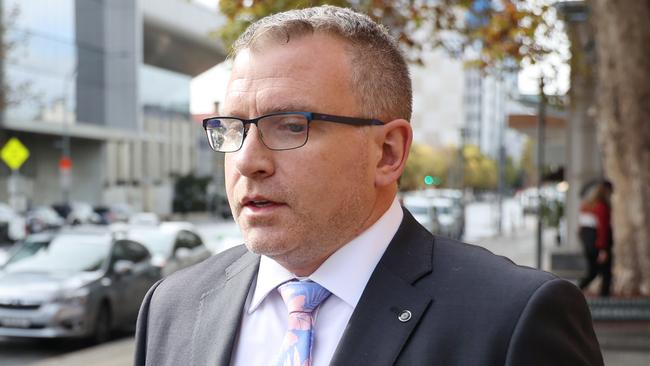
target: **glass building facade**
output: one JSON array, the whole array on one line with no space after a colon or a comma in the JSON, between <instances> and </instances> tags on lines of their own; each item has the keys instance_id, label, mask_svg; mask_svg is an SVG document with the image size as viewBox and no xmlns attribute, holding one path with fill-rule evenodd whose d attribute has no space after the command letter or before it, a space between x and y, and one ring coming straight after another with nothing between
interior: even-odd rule
<instances>
[{"instance_id":1,"label":"glass building facade","mask_svg":"<svg viewBox=\"0 0 650 366\"><path fill-rule=\"evenodd\" d=\"M167 111L174 114L180 114L189 117L190 113L190 88L191 76L157 67L145 64L140 65L140 101L145 109L145 114L149 110L156 110L160 112Z\"/></svg>"},{"instance_id":2,"label":"glass building facade","mask_svg":"<svg viewBox=\"0 0 650 366\"><path fill-rule=\"evenodd\" d=\"M2 45L5 56L3 60L5 118L20 120L35 120L49 122L59 122L67 115L74 115L75 105L75 67L77 56L77 49L75 37L75 0L51 0L46 3L38 0L2 0L2 11L4 30Z\"/></svg>"},{"instance_id":3,"label":"glass building facade","mask_svg":"<svg viewBox=\"0 0 650 366\"><path fill-rule=\"evenodd\" d=\"M174 177L197 172L199 150L198 139L203 133L199 125L192 122L190 111L190 80L223 60L226 52L208 34L218 26L219 16L206 8L184 0L0 0L0 147L11 137L17 137L30 152L30 157L20 168L20 181L17 185L11 171L0 162L0 202L21 201L20 210L34 205L81 201L93 204L128 203L138 209L169 214ZM64 156L72 161L72 168L64 172L59 163ZM9 193L8 186L20 186L19 192Z\"/></svg>"}]
</instances>

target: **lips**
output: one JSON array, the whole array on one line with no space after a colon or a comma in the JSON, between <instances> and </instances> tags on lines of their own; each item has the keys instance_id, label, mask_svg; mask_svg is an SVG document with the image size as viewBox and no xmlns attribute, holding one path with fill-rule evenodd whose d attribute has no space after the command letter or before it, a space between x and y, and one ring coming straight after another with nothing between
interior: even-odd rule
<instances>
[{"instance_id":1,"label":"lips","mask_svg":"<svg viewBox=\"0 0 650 366\"><path fill-rule=\"evenodd\" d=\"M275 202L267 200L257 200L253 201L250 201L245 204L245 206L262 207L267 207L271 205L275 204Z\"/></svg>"},{"instance_id":2,"label":"lips","mask_svg":"<svg viewBox=\"0 0 650 366\"><path fill-rule=\"evenodd\" d=\"M258 209L270 208L275 206L284 205L284 203L273 200L263 196L247 196L239 202L243 208Z\"/></svg>"}]
</instances>

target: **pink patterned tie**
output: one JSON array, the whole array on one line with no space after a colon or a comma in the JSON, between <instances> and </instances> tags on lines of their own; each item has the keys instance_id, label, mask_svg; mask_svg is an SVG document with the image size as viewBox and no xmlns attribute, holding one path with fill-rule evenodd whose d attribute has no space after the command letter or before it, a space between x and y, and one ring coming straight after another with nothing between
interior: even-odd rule
<instances>
[{"instance_id":1,"label":"pink patterned tie","mask_svg":"<svg viewBox=\"0 0 650 366\"><path fill-rule=\"evenodd\" d=\"M312 330L314 323L313 311L326 299L330 296L330 292L315 282L309 281L290 281L279 286L278 289L288 309L289 314L288 319L288 328L282 344L281 355L277 363L278 366L311 366L312 362L311 354L314 339Z\"/></svg>"}]
</instances>

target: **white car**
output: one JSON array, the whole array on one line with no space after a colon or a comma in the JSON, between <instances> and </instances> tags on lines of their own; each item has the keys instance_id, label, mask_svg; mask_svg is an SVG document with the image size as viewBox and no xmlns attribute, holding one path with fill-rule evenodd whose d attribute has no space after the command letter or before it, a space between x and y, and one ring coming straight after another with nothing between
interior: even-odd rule
<instances>
[{"instance_id":1,"label":"white car","mask_svg":"<svg viewBox=\"0 0 650 366\"><path fill-rule=\"evenodd\" d=\"M435 207L431 204L431 200L425 197L408 195L402 199L403 205L413 216L419 223L432 233L437 234L439 233L439 222L435 211Z\"/></svg>"},{"instance_id":2,"label":"white car","mask_svg":"<svg viewBox=\"0 0 650 366\"><path fill-rule=\"evenodd\" d=\"M9 205L0 202L0 243L13 242L24 239L26 236L26 220L12 209Z\"/></svg>"},{"instance_id":3,"label":"white car","mask_svg":"<svg viewBox=\"0 0 650 366\"><path fill-rule=\"evenodd\" d=\"M155 213L149 212L141 212L132 214L129 218L127 222L131 225L150 225L154 226L160 223L159 217Z\"/></svg>"},{"instance_id":4,"label":"white car","mask_svg":"<svg viewBox=\"0 0 650 366\"><path fill-rule=\"evenodd\" d=\"M164 222L157 225L129 225L124 234L127 238L141 243L147 247L152 254L152 264L159 268L162 276L166 276L176 271L200 262L211 256L211 253L204 244L202 239L196 231L193 225L187 222Z\"/></svg>"},{"instance_id":5,"label":"white car","mask_svg":"<svg viewBox=\"0 0 650 366\"><path fill-rule=\"evenodd\" d=\"M435 210L439 224L439 234L454 239L461 239L463 232L463 223L461 219L464 214L459 206L454 203L453 199L444 197L431 198L431 202L435 209Z\"/></svg>"}]
</instances>

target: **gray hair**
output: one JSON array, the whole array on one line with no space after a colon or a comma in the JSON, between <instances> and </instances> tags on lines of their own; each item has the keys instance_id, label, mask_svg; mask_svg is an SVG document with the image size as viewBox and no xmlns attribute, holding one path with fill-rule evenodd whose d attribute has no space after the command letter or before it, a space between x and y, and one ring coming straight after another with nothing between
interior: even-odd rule
<instances>
[{"instance_id":1,"label":"gray hair","mask_svg":"<svg viewBox=\"0 0 650 366\"><path fill-rule=\"evenodd\" d=\"M251 49L269 40L288 43L291 37L299 37L317 32L327 33L340 38L349 44L352 67L352 84L360 106L366 118L383 119L387 122L396 119L410 120L412 109L412 88L408 67L396 41L391 37L385 27L374 22L367 16L345 8L330 6L322 6L293 10L268 16L250 25L233 45L233 56L245 49Z\"/></svg>"}]
</instances>

